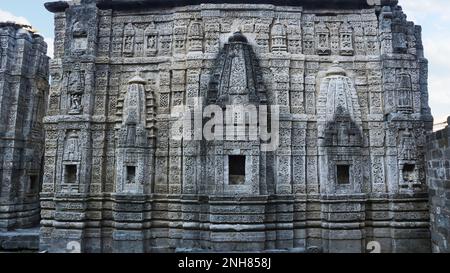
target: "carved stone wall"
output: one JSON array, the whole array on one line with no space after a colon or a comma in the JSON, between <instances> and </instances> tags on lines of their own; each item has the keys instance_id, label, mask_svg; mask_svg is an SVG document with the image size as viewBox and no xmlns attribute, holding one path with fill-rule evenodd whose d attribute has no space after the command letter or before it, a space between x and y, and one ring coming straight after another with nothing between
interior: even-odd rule
<instances>
[{"instance_id":1,"label":"carved stone wall","mask_svg":"<svg viewBox=\"0 0 450 273\"><path fill-rule=\"evenodd\" d=\"M427 143L427 151L426 155L427 161L427 181L429 189L430 199L431 227L432 250L436 253L449 253L450 251L449 245L450 233L450 214L449 210L450 190L450 130L448 126L446 128L428 136Z\"/></svg>"},{"instance_id":2,"label":"carved stone wall","mask_svg":"<svg viewBox=\"0 0 450 273\"><path fill-rule=\"evenodd\" d=\"M42 121L45 114L49 87L48 79L49 59L46 55L47 46L42 37L30 31L29 27L8 23L0 23L0 230L8 230L38 226L40 217L39 194L42 183L42 160L44 152L44 130Z\"/></svg>"},{"instance_id":3,"label":"carved stone wall","mask_svg":"<svg viewBox=\"0 0 450 273\"><path fill-rule=\"evenodd\" d=\"M41 248L53 251L64 251L69 241L78 241L85 252L149 252L199 249L221 251L304 249L315 246L326 252L364 252L368 241L379 241L384 252L430 251L429 221L425 177L424 137L432 125L427 93L427 62L423 54L419 27L408 21L396 1L343 0L341 9L329 1L295 1L286 6L276 5L275 1L263 1L258 4L200 4L196 2L185 6L172 3L167 7L152 6L152 0L143 1L139 10L129 1L83 1L47 3L46 8L55 13L55 58L51 63L52 84L49 98L49 110L45 122L47 132L42 209ZM178 119L177 106L184 105L194 110L200 96L202 105L215 104L219 107L242 104L279 106L279 148L273 152L262 152L262 143L248 139L217 141L175 140L171 129ZM231 160L240 158L246 167L245 177L231 177ZM184 116L186 120L193 121L193 116Z\"/></svg>"}]
</instances>

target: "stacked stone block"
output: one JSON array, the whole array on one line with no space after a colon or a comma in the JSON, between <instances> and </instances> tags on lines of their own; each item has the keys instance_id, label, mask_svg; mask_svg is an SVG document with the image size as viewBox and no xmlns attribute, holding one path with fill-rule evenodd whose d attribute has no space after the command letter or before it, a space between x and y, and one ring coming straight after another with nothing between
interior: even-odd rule
<instances>
[{"instance_id":1,"label":"stacked stone block","mask_svg":"<svg viewBox=\"0 0 450 273\"><path fill-rule=\"evenodd\" d=\"M432 251L438 253L450 253L449 243L450 245L450 128L448 125L447 127L428 136L427 145L427 181L429 189L431 224L431 231ZM450 123L450 117L447 122Z\"/></svg>"}]
</instances>

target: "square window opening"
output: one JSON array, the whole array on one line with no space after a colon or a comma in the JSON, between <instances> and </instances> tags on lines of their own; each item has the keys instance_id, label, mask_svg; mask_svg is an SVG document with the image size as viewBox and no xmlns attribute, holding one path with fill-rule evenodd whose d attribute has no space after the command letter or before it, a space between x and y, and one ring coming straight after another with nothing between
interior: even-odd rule
<instances>
[{"instance_id":1,"label":"square window opening","mask_svg":"<svg viewBox=\"0 0 450 273\"><path fill-rule=\"evenodd\" d=\"M403 179L405 183L414 183L415 179L415 165L413 164L405 164L403 168Z\"/></svg>"}]
</instances>

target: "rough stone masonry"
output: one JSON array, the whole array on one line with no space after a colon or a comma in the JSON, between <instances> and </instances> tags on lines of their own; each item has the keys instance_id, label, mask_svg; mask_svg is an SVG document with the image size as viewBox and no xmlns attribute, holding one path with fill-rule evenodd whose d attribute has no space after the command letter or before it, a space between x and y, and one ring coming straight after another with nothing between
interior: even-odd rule
<instances>
[{"instance_id":1,"label":"rough stone masonry","mask_svg":"<svg viewBox=\"0 0 450 273\"><path fill-rule=\"evenodd\" d=\"M427 178L429 190L431 221L431 235L433 252L442 253L450 253L450 210L450 148L450 128L448 125L447 127L430 135L427 140L427 152L426 156L428 165L427 168ZM447 123L450 124L450 116Z\"/></svg>"},{"instance_id":2,"label":"rough stone masonry","mask_svg":"<svg viewBox=\"0 0 450 273\"><path fill-rule=\"evenodd\" d=\"M378 241L382 252L431 252L431 246L425 154L426 135L432 130L433 119L428 105L427 61L424 57L420 28L407 20L396 0L351 0L249 1L225 0L220 2L207 0L169 1L79 0L46 3L46 8L55 14L55 57L50 63L51 84L44 126L46 131L41 207L40 249L52 252L64 252L75 244L84 252L265 251L303 251L313 248L326 252L366 252L367 245ZM251 118L243 118L244 123L234 137L211 141L174 138L174 126L180 119L195 125L194 116L178 112L179 106L191 109L198 107L199 99L203 107L214 106L219 109L239 105L256 107L275 106L279 109L278 129L279 145L275 151L263 150L264 142L247 136ZM219 117L235 122L243 117L238 114L231 117Z\"/></svg>"}]
</instances>

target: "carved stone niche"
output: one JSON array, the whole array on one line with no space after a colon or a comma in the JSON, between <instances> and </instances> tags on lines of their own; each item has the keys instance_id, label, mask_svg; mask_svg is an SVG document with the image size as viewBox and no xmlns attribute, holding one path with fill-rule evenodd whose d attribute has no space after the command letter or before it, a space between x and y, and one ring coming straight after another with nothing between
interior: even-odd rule
<instances>
[{"instance_id":1,"label":"carved stone niche","mask_svg":"<svg viewBox=\"0 0 450 273\"><path fill-rule=\"evenodd\" d=\"M116 189L116 193L139 194L144 193L144 183L149 153L146 149L148 148L148 133L146 127L147 115L146 106L145 87L146 81L137 74L128 82L128 90L124 102L124 113L122 117L122 121L117 133L118 138L116 152L116 168L117 172Z\"/></svg>"},{"instance_id":2,"label":"carved stone niche","mask_svg":"<svg viewBox=\"0 0 450 273\"><path fill-rule=\"evenodd\" d=\"M76 130L72 130L67 132L65 141L64 146L62 175L60 191L70 193L79 193L80 169L81 156L80 145L79 132Z\"/></svg>"},{"instance_id":3,"label":"carved stone niche","mask_svg":"<svg viewBox=\"0 0 450 273\"><path fill-rule=\"evenodd\" d=\"M73 24L72 29L72 36L73 34L72 41L72 50L75 52L79 52L81 53L88 49L88 36L87 31L83 23L78 21Z\"/></svg>"},{"instance_id":4,"label":"carved stone niche","mask_svg":"<svg viewBox=\"0 0 450 273\"><path fill-rule=\"evenodd\" d=\"M83 110L82 99L84 91L85 85L85 71L75 70L73 71L66 72L65 79L66 77L66 87L68 98L68 114L75 114L73 115L81 114Z\"/></svg>"},{"instance_id":5,"label":"carved stone niche","mask_svg":"<svg viewBox=\"0 0 450 273\"><path fill-rule=\"evenodd\" d=\"M401 19L397 18L395 18L392 30L393 34L393 45L394 53L398 53L403 54L407 53L408 48L408 44L407 35L403 25L404 23Z\"/></svg>"},{"instance_id":6,"label":"carved stone niche","mask_svg":"<svg viewBox=\"0 0 450 273\"><path fill-rule=\"evenodd\" d=\"M286 27L282 24L281 24L279 19L277 19L274 24L271 31L271 46L272 52L287 52L287 36Z\"/></svg>"},{"instance_id":7,"label":"carved stone niche","mask_svg":"<svg viewBox=\"0 0 450 273\"><path fill-rule=\"evenodd\" d=\"M173 49L174 53L180 54L184 54L186 49L186 43L187 27L185 26L175 26L173 32L174 33L173 40ZM167 53L171 52L170 51L170 43L166 43L169 41L163 40L162 41L162 50L163 50Z\"/></svg>"},{"instance_id":8,"label":"carved stone niche","mask_svg":"<svg viewBox=\"0 0 450 273\"><path fill-rule=\"evenodd\" d=\"M400 191L410 191L421 190L422 184L420 177L420 167L417 160L417 147L415 139L413 135L409 129L407 129L399 132L400 139L399 148L398 155L399 153L399 168L400 172L399 179L399 185Z\"/></svg>"},{"instance_id":9,"label":"carved stone niche","mask_svg":"<svg viewBox=\"0 0 450 273\"><path fill-rule=\"evenodd\" d=\"M339 31L340 33L340 54L346 56L353 56L354 54L353 41L353 30L349 23L346 20L341 26Z\"/></svg>"},{"instance_id":10,"label":"carved stone niche","mask_svg":"<svg viewBox=\"0 0 450 273\"><path fill-rule=\"evenodd\" d=\"M412 83L411 76L407 73L403 71L402 71L397 74L396 78L397 106L397 111L401 113L409 114L413 112L413 102L412 87Z\"/></svg>"},{"instance_id":11,"label":"carved stone niche","mask_svg":"<svg viewBox=\"0 0 450 273\"><path fill-rule=\"evenodd\" d=\"M316 29L316 53L319 55L329 55L331 54L330 43L330 32L328 28L325 23L322 21L317 24Z\"/></svg>"},{"instance_id":12,"label":"carved stone niche","mask_svg":"<svg viewBox=\"0 0 450 273\"><path fill-rule=\"evenodd\" d=\"M191 23L188 33L189 39L189 51L202 51L203 49L203 27L200 21L196 19Z\"/></svg>"},{"instance_id":13,"label":"carved stone niche","mask_svg":"<svg viewBox=\"0 0 450 273\"><path fill-rule=\"evenodd\" d=\"M134 27L133 24L130 23L125 26L124 34L123 47L123 55L126 57L132 57L134 56L135 44L135 38L136 32Z\"/></svg>"},{"instance_id":14,"label":"carved stone niche","mask_svg":"<svg viewBox=\"0 0 450 273\"><path fill-rule=\"evenodd\" d=\"M146 56L152 57L157 55L158 50L158 32L156 28L156 26L154 22L152 22L147 28L145 31L145 48Z\"/></svg>"}]
</instances>

